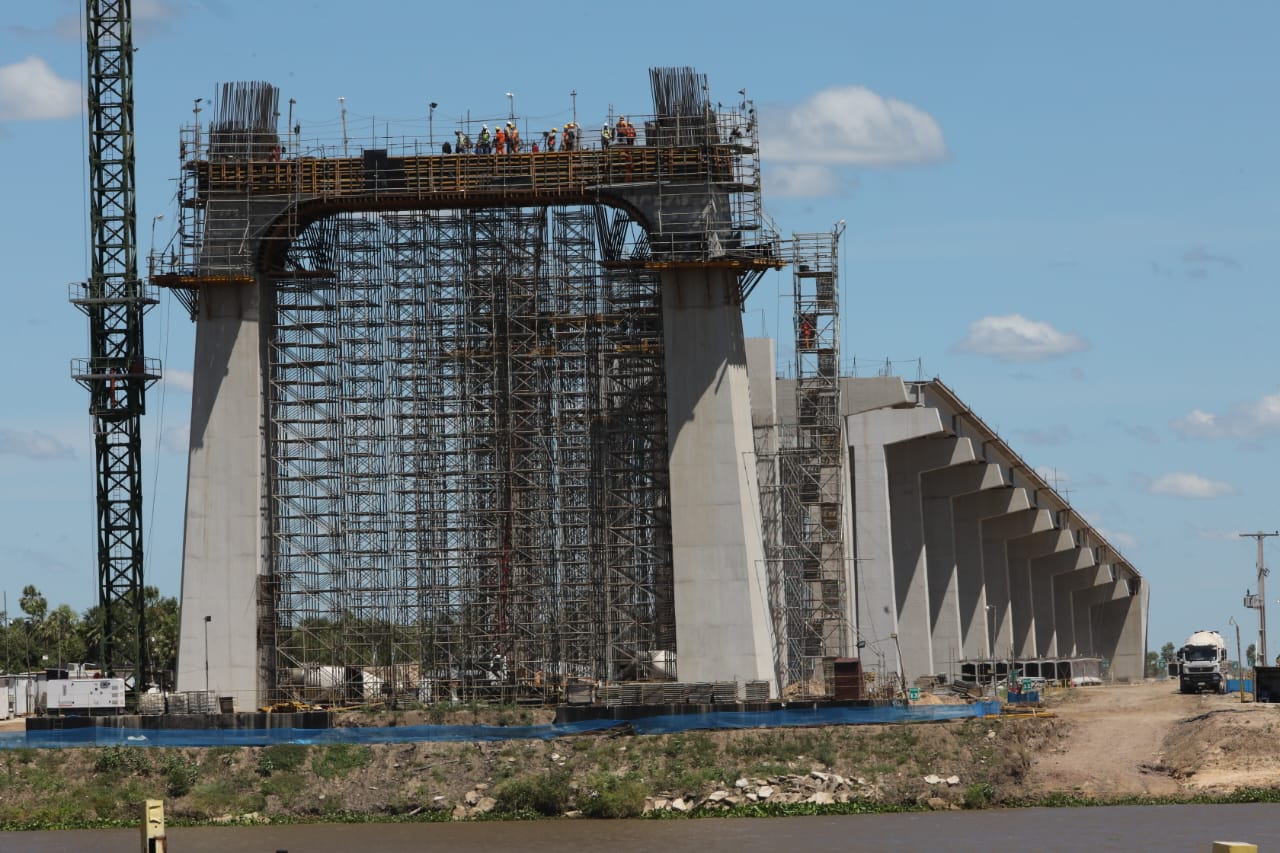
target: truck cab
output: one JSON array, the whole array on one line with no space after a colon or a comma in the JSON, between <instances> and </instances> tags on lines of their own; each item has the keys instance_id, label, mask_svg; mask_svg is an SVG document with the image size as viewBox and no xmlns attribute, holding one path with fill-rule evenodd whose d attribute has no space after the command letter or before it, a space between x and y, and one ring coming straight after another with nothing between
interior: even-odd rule
<instances>
[{"instance_id":1,"label":"truck cab","mask_svg":"<svg viewBox=\"0 0 1280 853\"><path fill-rule=\"evenodd\" d=\"M1225 693L1227 688L1227 674L1229 669L1226 646L1220 634L1215 631L1197 631L1192 634L1178 653L1180 693L1199 692L1207 687L1217 693Z\"/></svg>"}]
</instances>

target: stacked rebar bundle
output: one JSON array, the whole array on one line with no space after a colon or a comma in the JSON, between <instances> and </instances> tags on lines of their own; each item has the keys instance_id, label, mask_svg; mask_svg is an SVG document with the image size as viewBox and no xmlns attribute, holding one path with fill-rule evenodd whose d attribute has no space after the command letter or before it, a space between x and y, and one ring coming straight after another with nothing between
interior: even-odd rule
<instances>
[{"instance_id":1,"label":"stacked rebar bundle","mask_svg":"<svg viewBox=\"0 0 1280 853\"><path fill-rule=\"evenodd\" d=\"M214 106L214 118L210 128L209 159L267 159L279 154L279 137L277 132L279 89L265 81L223 83Z\"/></svg>"}]
</instances>

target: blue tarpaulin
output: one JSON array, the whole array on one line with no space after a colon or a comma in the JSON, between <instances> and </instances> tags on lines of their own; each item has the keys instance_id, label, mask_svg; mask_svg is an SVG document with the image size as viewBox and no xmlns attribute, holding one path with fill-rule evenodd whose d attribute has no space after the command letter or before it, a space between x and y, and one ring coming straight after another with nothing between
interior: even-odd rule
<instances>
[{"instance_id":1,"label":"blue tarpaulin","mask_svg":"<svg viewBox=\"0 0 1280 853\"><path fill-rule=\"evenodd\" d=\"M670 734L702 729L731 729L856 724L923 722L999 715L1000 703L994 700L965 705L951 705L799 708L757 712L721 712L652 716L630 720L598 719L570 723L528 726L428 725L383 727L350 727L326 729L141 729L94 726L60 730L0 733L0 749L116 746L163 747L265 746L284 743L319 745L346 743L466 742L526 739L547 739L592 733L627 726L639 734Z\"/></svg>"}]
</instances>

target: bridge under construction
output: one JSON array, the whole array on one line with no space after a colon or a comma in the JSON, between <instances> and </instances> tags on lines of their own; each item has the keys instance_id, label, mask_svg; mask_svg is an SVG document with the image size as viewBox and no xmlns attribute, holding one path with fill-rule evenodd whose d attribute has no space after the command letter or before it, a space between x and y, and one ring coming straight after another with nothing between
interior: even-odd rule
<instances>
[{"instance_id":1,"label":"bridge under construction","mask_svg":"<svg viewBox=\"0 0 1280 853\"><path fill-rule=\"evenodd\" d=\"M182 131L179 229L171 248L153 259L153 282L176 291L197 325L185 533L178 688L230 695L241 708L278 700L717 701L834 695L840 666L880 673L881 682L946 672L994 656L1049 664L1104 659L1118 675L1142 674L1147 590L1139 574L943 386L840 376L839 231L781 237L762 211L756 112L747 100L725 111L692 68L650 70L653 105L632 144L484 154L437 153L431 140L353 151L278 131L279 92L267 84L224 85L211 124ZM793 285L795 369L778 380L772 342L744 338L741 306L763 274L789 265Z\"/></svg>"}]
</instances>

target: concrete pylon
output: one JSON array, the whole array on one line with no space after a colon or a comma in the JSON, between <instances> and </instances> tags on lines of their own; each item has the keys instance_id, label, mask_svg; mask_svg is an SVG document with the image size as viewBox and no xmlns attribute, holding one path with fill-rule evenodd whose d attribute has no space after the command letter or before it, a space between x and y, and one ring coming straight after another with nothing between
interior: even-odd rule
<instances>
[{"instance_id":1,"label":"concrete pylon","mask_svg":"<svg viewBox=\"0 0 1280 853\"><path fill-rule=\"evenodd\" d=\"M921 477L926 549L929 555L928 570L931 632L934 663L939 670L965 657L960 602L961 591L957 547L957 527L954 501L961 495L1002 487L1005 483L1000 466L982 462L974 463L925 472Z\"/></svg>"},{"instance_id":2,"label":"concrete pylon","mask_svg":"<svg viewBox=\"0 0 1280 853\"><path fill-rule=\"evenodd\" d=\"M1098 565L1099 572L1098 583L1088 587L1075 590L1072 594L1072 620L1077 654L1084 657L1106 657L1105 632L1095 625L1093 608L1102 603L1128 597L1128 591L1124 584L1113 579L1110 565Z\"/></svg>"},{"instance_id":3,"label":"concrete pylon","mask_svg":"<svg viewBox=\"0 0 1280 853\"><path fill-rule=\"evenodd\" d=\"M177 691L209 691L234 697L237 708L252 708L260 705L260 654L257 642L257 578L263 567L263 429L259 287L252 283L201 287L197 319L184 538Z\"/></svg>"},{"instance_id":4,"label":"concrete pylon","mask_svg":"<svg viewBox=\"0 0 1280 853\"><path fill-rule=\"evenodd\" d=\"M684 681L765 680L772 684L772 695L779 695L773 668L766 590L767 580L744 340L735 274L723 269L679 269L662 273L666 363L674 590L679 678Z\"/></svg>"},{"instance_id":5,"label":"concrete pylon","mask_svg":"<svg viewBox=\"0 0 1280 853\"><path fill-rule=\"evenodd\" d=\"M987 611L988 598L983 528L986 522L1026 510L1030 505L1026 490L1013 487L1004 487L964 494L953 500L954 528L958 582L958 603L960 611L963 657L970 659L987 658L992 654L993 646ZM999 569L1005 570L1002 556Z\"/></svg>"},{"instance_id":6,"label":"concrete pylon","mask_svg":"<svg viewBox=\"0 0 1280 853\"><path fill-rule=\"evenodd\" d=\"M1035 621L1031 569L1032 560L1072 548L1075 540L1069 530L1057 528L1051 528L1031 535L1010 540L1008 547L1009 575L1014 656L1022 658L1033 658L1044 654L1037 646L1035 640Z\"/></svg>"},{"instance_id":7,"label":"concrete pylon","mask_svg":"<svg viewBox=\"0 0 1280 853\"><path fill-rule=\"evenodd\" d=\"M936 673L933 653L929 579L931 554L926 546L926 528L921 480L923 473L971 463L975 460L972 444L968 439L952 437L931 437L891 444L886 448L893 533L893 568L900 647L904 671L908 678Z\"/></svg>"},{"instance_id":8,"label":"concrete pylon","mask_svg":"<svg viewBox=\"0 0 1280 853\"><path fill-rule=\"evenodd\" d=\"M930 435L946 435L938 413L935 409L915 407L871 410L846 417L846 433L849 444L852 481L856 551L854 559L856 613L850 613L850 623L857 625L858 635L887 656L893 655L888 649L889 635L898 632L898 604L895 589L894 554L894 535L890 502L889 473L886 445Z\"/></svg>"},{"instance_id":9,"label":"concrete pylon","mask_svg":"<svg viewBox=\"0 0 1280 853\"><path fill-rule=\"evenodd\" d=\"M994 626L993 652L996 657L1017 657L1017 649L1014 642L1010 577L1009 541L1052 528L1052 519L1048 512L1042 509L1030 508L987 520L982 523L982 551L987 605L996 607L992 619Z\"/></svg>"},{"instance_id":10,"label":"concrete pylon","mask_svg":"<svg viewBox=\"0 0 1280 853\"><path fill-rule=\"evenodd\" d=\"M1069 656L1070 651L1062 652L1059 640L1061 629L1058 621L1061 617L1056 604L1056 591L1061 578L1093 564L1092 549L1076 546L1071 548L1036 559L1031 562L1032 602L1037 653L1043 657ZM1070 614L1069 605L1063 613L1069 625L1065 633L1069 649L1071 633L1069 628Z\"/></svg>"},{"instance_id":11,"label":"concrete pylon","mask_svg":"<svg viewBox=\"0 0 1280 853\"><path fill-rule=\"evenodd\" d=\"M1137 576L1116 581L1125 593L1093 606L1091 613L1095 647L1101 656L1110 660L1111 676L1118 680L1136 680L1144 677L1147 624L1148 588L1141 578Z\"/></svg>"},{"instance_id":12,"label":"concrete pylon","mask_svg":"<svg viewBox=\"0 0 1280 853\"><path fill-rule=\"evenodd\" d=\"M1075 617L1074 595L1078 591L1110 582L1110 576L1106 568L1097 564L1094 549L1087 547L1088 563L1078 569L1060 574L1054 578L1054 618L1056 655L1061 657L1084 656L1088 641L1087 635L1088 629L1086 618L1082 623L1083 643L1079 641Z\"/></svg>"},{"instance_id":13,"label":"concrete pylon","mask_svg":"<svg viewBox=\"0 0 1280 853\"><path fill-rule=\"evenodd\" d=\"M762 483L778 483L782 475L780 461L776 454L780 443L778 427L778 389L774 374L776 361L774 340L767 338L747 338L745 342L753 429L755 439L757 480ZM786 656L788 636L783 572L780 564L765 564L766 584L773 652L773 669L780 683L784 680L787 666ZM763 488L760 495L762 517L781 518L781 490ZM782 524L762 526L764 552L782 548Z\"/></svg>"}]
</instances>

